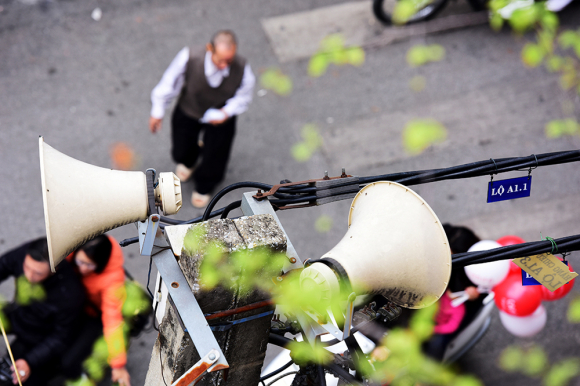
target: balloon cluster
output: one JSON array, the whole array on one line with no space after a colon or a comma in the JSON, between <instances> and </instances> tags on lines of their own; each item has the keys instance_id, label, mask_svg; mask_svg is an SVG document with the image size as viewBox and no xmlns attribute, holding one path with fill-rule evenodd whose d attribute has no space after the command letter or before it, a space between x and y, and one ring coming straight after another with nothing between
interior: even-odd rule
<instances>
[{"instance_id":1,"label":"balloon cluster","mask_svg":"<svg viewBox=\"0 0 580 386\"><path fill-rule=\"evenodd\" d=\"M560 299L570 292L574 284L574 279L553 292L542 285L528 286L522 286L522 269L509 260L502 260L493 262L466 266L464 270L471 281L485 291L493 291L495 295L495 303L499 310L500 319L504 327L512 334L519 337L530 337L541 331L546 323L547 318L546 309L541 305L542 301L552 301ZM518 236L509 235L501 238L496 241L484 240L475 244L470 248L469 252L479 251L526 242ZM568 268L573 271L572 265Z\"/></svg>"}]
</instances>

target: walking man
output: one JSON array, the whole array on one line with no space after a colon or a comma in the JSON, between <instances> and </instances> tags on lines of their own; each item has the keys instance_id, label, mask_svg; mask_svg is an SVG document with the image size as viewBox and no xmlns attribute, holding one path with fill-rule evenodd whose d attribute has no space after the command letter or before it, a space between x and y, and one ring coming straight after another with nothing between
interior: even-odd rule
<instances>
[{"instance_id":1,"label":"walking man","mask_svg":"<svg viewBox=\"0 0 580 386\"><path fill-rule=\"evenodd\" d=\"M172 157L177 164L175 173L183 183L192 175L195 186L191 201L194 207L203 208L210 202L210 194L224 177L236 129L236 116L246 111L252 99L255 77L246 59L237 54L237 41L233 32L227 30L217 31L204 49L185 47L179 52L165 72L161 80L151 93L152 108L149 124L150 130L153 134L160 130L165 110L174 98L179 96L171 119L172 133ZM199 144L200 132L203 132L203 145ZM197 166L198 158L202 158Z\"/></svg>"}]
</instances>

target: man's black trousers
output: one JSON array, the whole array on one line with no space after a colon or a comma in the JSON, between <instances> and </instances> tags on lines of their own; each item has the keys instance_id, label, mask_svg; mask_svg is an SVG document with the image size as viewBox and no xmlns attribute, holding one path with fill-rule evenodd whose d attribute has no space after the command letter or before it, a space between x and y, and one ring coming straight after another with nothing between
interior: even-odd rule
<instances>
[{"instance_id":1,"label":"man's black trousers","mask_svg":"<svg viewBox=\"0 0 580 386\"><path fill-rule=\"evenodd\" d=\"M193 179L196 191L201 194L207 194L213 191L218 184L224 178L236 129L236 116L230 118L221 125L202 124L196 119L187 116L177 105L172 116L172 156L175 162L184 164L188 168L193 168L201 155L200 162L193 174ZM200 148L198 144L199 135L202 129L204 146Z\"/></svg>"}]
</instances>

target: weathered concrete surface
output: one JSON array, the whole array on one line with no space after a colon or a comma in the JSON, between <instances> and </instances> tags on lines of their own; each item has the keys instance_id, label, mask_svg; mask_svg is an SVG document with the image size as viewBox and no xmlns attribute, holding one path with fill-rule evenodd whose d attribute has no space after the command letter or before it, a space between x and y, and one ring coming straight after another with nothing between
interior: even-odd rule
<instances>
[{"instance_id":1,"label":"weathered concrete surface","mask_svg":"<svg viewBox=\"0 0 580 386\"><path fill-rule=\"evenodd\" d=\"M247 323L240 323L223 332L215 331L214 335L230 365L228 372L216 372L207 374L197 385L257 385L266 350L271 317L264 316ZM233 219L214 220L201 224L192 226L187 236L203 227L203 237L197 240L200 252L211 242L219 242L225 254L245 249L252 250L267 248L274 252L286 252L286 238L271 215L258 215ZM163 381L171 384L200 359L200 355L196 350L188 334L184 333L172 307L168 307L159 329L159 334L154 346L145 385L160 385ZM189 250L186 242L178 262L202 310L206 314L240 307L269 298L268 292L257 290L242 294L237 280L244 277L244 272L234 273L231 282L210 290L204 289L201 285L200 267L205 255L196 251ZM236 320L265 312L267 308L261 308L219 319L219 323Z\"/></svg>"}]
</instances>

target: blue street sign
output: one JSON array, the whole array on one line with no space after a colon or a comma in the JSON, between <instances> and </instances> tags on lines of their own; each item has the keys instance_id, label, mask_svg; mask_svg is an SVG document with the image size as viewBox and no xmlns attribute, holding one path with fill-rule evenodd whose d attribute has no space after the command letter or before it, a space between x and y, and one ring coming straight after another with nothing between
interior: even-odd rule
<instances>
[{"instance_id":1,"label":"blue street sign","mask_svg":"<svg viewBox=\"0 0 580 386\"><path fill-rule=\"evenodd\" d=\"M488 185L488 194L487 203L489 203L526 197L530 197L531 191L532 175L529 176L495 181L490 181Z\"/></svg>"},{"instance_id":2,"label":"blue street sign","mask_svg":"<svg viewBox=\"0 0 580 386\"><path fill-rule=\"evenodd\" d=\"M540 283L529 274L523 270L521 270L522 280L522 286L541 285L541 283ZM564 264L568 265L568 261L563 261Z\"/></svg>"}]
</instances>

